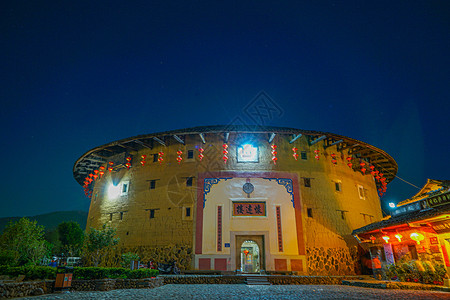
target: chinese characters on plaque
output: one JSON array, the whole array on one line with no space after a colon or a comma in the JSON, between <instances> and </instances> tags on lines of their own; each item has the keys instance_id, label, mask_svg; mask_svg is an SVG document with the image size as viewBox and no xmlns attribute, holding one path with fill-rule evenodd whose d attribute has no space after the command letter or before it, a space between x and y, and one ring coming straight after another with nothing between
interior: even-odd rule
<instances>
[{"instance_id":1,"label":"chinese characters on plaque","mask_svg":"<svg viewBox=\"0 0 450 300\"><path fill-rule=\"evenodd\" d=\"M266 216L266 209L265 202L261 202L247 201L245 202L233 202L233 216Z\"/></svg>"}]
</instances>

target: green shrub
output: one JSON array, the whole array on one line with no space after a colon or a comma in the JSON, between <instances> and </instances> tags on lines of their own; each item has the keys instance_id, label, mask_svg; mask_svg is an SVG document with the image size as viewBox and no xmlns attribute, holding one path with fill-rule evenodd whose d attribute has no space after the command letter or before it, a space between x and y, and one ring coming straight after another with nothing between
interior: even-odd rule
<instances>
[{"instance_id":1,"label":"green shrub","mask_svg":"<svg viewBox=\"0 0 450 300\"><path fill-rule=\"evenodd\" d=\"M94 279L115 278L132 279L136 279L154 277L158 275L159 271L152 269L144 269L132 270L124 268L112 268L90 267L75 267L73 275L75 279L88 279L86 280Z\"/></svg>"},{"instance_id":2,"label":"green shrub","mask_svg":"<svg viewBox=\"0 0 450 300\"><path fill-rule=\"evenodd\" d=\"M44 266L22 266L18 267L0 266L0 275L7 275L11 277L16 277L20 275L25 275L25 280L46 279L56 279L56 268L52 267Z\"/></svg>"},{"instance_id":3,"label":"green shrub","mask_svg":"<svg viewBox=\"0 0 450 300\"><path fill-rule=\"evenodd\" d=\"M140 259L139 255L135 253L129 252L122 254L121 259L122 257L122 261L121 264L123 268L130 268L131 262L132 261L139 261Z\"/></svg>"}]
</instances>

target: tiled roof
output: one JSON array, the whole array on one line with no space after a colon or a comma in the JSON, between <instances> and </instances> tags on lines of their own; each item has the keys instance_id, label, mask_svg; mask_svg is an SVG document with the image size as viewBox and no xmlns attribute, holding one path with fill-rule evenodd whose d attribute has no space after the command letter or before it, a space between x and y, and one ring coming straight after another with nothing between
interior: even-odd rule
<instances>
[{"instance_id":1,"label":"tiled roof","mask_svg":"<svg viewBox=\"0 0 450 300\"><path fill-rule=\"evenodd\" d=\"M429 208L415 212L394 217L389 218L389 219L367 225L363 227L356 229L352 232L352 235L368 232L379 229L381 229L402 224L407 223L415 222L417 221L424 220L444 214L450 213L450 204L446 204L435 208Z\"/></svg>"}]
</instances>

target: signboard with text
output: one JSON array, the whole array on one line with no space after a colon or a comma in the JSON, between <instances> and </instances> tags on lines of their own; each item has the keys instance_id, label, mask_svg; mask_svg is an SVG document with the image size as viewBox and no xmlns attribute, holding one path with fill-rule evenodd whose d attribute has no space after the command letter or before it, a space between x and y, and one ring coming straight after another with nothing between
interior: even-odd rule
<instances>
[{"instance_id":1,"label":"signboard with text","mask_svg":"<svg viewBox=\"0 0 450 300\"><path fill-rule=\"evenodd\" d=\"M259 202L253 201L240 201L238 202L233 202L233 216L266 216L266 203L263 201L257 201Z\"/></svg>"}]
</instances>

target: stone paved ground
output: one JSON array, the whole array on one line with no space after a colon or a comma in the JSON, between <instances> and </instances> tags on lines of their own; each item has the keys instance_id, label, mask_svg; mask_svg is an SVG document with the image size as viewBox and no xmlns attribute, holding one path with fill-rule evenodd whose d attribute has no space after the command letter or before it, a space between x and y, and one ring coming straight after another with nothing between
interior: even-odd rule
<instances>
[{"instance_id":1,"label":"stone paved ground","mask_svg":"<svg viewBox=\"0 0 450 300\"><path fill-rule=\"evenodd\" d=\"M231 285L222 284L200 285L169 284L155 289L133 289L115 290L104 292L76 292L61 294L54 294L23 298L19 299L97 299L181 299L185 300L192 299L246 299L306 299L311 300L320 299L381 299L385 300L394 299L450 299L450 293L441 292L406 290L400 290L378 289L355 287L339 285L281 285L263 286Z\"/></svg>"}]
</instances>

